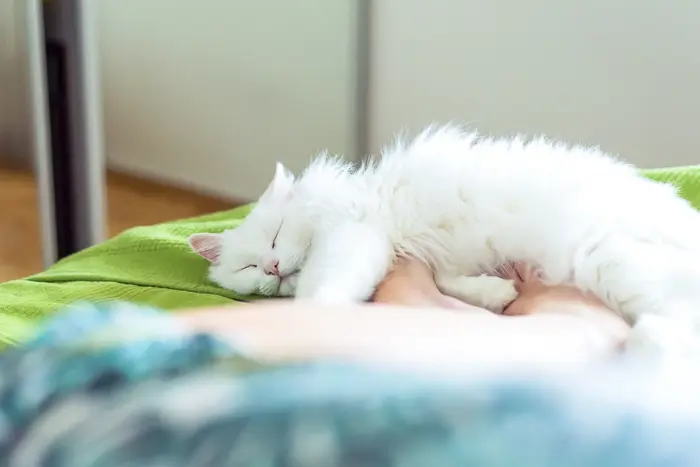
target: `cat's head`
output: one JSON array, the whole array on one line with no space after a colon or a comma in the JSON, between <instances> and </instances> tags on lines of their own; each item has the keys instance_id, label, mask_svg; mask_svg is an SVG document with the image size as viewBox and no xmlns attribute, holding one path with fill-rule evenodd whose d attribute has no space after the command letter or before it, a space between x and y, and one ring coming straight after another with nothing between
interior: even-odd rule
<instances>
[{"instance_id":1,"label":"cat's head","mask_svg":"<svg viewBox=\"0 0 700 467\"><path fill-rule=\"evenodd\" d=\"M290 296L294 294L298 274L305 261L312 236L312 226L300 209L294 195L295 177L282 164L278 163L273 179L251 212L237 228L219 234L201 233L191 235L188 240L192 249L210 262L209 276L212 281L223 287L244 295L257 294L268 296Z\"/></svg>"}]
</instances>

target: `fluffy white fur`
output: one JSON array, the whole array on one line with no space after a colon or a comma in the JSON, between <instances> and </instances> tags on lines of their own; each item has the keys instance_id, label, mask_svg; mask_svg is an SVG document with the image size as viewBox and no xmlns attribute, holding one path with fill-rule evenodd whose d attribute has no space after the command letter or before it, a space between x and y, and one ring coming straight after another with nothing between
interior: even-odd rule
<instances>
[{"instance_id":1,"label":"fluffy white fur","mask_svg":"<svg viewBox=\"0 0 700 467\"><path fill-rule=\"evenodd\" d=\"M197 234L190 239L193 249L211 261L210 279L222 286L244 294L287 295L328 302L362 301L370 297L379 281L384 278L397 255L410 255L424 260L434 270L437 284L446 293L497 312L517 295L511 282L487 275L506 261L524 261L538 266L550 284L571 284L593 293L638 326L630 344L699 352L700 318L700 215L669 186L640 177L636 169L594 148L567 145L543 139L490 139L453 126L426 130L411 142L399 142L384 151L380 159L356 169L338 159L320 155L297 179L279 164L274 179L242 226L222 234Z\"/></svg>"}]
</instances>

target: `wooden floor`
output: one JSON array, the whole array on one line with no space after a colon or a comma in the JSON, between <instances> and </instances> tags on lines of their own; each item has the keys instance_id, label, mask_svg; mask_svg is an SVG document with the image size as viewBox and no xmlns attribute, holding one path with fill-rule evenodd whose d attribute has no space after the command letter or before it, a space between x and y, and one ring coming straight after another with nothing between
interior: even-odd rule
<instances>
[{"instance_id":1,"label":"wooden floor","mask_svg":"<svg viewBox=\"0 0 700 467\"><path fill-rule=\"evenodd\" d=\"M108 232L111 237L128 228L198 215L234 207L237 203L228 202L121 174L109 173L107 186ZM33 173L28 171L0 168L0 282L23 277L42 270L38 199Z\"/></svg>"}]
</instances>

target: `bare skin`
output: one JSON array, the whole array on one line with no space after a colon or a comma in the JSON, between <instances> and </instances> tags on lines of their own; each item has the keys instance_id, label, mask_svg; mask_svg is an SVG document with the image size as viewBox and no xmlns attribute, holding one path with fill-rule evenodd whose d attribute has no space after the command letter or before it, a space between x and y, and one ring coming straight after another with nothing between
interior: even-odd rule
<instances>
[{"instance_id":1,"label":"bare skin","mask_svg":"<svg viewBox=\"0 0 700 467\"><path fill-rule=\"evenodd\" d=\"M543 283L537 271L521 263L502 268L502 277L514 280L519 294L518 298L507 307L503 314L510 316L519 316L545 312L583 313L588 311L587 316L604 319L613 323L622 324L624 320L613 314L598 298L583 293L573 287L563 286L549 286ZM416 260L402 258L378 288L373 299L376 302L407 306L425 306L476 311L487 311L441 294L434 281L432 272L428 266Z\"/></svg>"},{"instance_id":2,"label":"bare skin","mask_svg":"<svg viewBox=\"0 0 700 467\"><path fill-rule=\"evenodd\" d=\"M543 283L537 271L523 264L517 264L503 268L503 277L514 280L520 296L504 310L504 315L516 317L544 313L577 317L583 322L604 332L617 349L622 346L629 332L630 326L623 319L614 313L601 301L595 297L587 295L572 287L564 286L548 286ZM378 289L374 297L375 302L395 304L413 307L436 307L476 312L488 312L487 310L467 304L442 294L435 284L431 269L420 261L405 258L400 260Z\"/></svg>"},{"instance_id":3,"label":"bare skin","mask_svg":"<svg viewBox=\"0 0 700 467\"><path fill-rule=\"evenodd\" d=\"M506 309L506 316L495 315L483 309L465 304L440 293L435 284L430 269L418 261L401 260L378 288L374 298L375 303L332 308L282 300L274 300L244 307L199 309L179 314L179 318L188 328L218 333L249 349L257 356L274 360L300 359L329 357L395 364L433 370L437 367L452 369L478 366L523 365L570 367L602 358L614 353L626 338L629 328L625 322L596 300L584 296L575 289L545 286L533 271L519 265L506 272L516 281L521 295Z\"/></svg>"}]
</instances>

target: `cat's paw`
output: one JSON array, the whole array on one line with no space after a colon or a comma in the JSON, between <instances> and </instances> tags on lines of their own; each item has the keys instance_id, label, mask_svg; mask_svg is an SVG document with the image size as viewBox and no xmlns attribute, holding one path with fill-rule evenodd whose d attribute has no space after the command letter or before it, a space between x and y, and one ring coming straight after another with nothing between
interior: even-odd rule
<instances>
[{"instance_id":1,"label":"cat's paw","mask_svg":"<svg viewBox=\"0 0 700 467\"><path fill-rule=\"evenodd\" d=\"M490 279L499 279L496 281L490 281L486 283L482 292L482 306L491 311L498 314L502 314L504 309L517 298L518 294L514 281L510 280L492 277L487 277Z\"/></svg>"},{"instance_id":2,"label":"cat's paw","mask_svg":"<svg viewBox=\"0 0 700 467\"><path fill-rule=\"evenodd\" d=\"M481 307L498 314L502 314L504 308L517 298L518 294L514 281L494 276L483 275L475 277L464 276L452 277L436 277L437 286L444 294L452 296L472 305Z\"/></svg>"}]
</instances>

